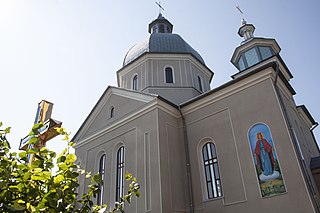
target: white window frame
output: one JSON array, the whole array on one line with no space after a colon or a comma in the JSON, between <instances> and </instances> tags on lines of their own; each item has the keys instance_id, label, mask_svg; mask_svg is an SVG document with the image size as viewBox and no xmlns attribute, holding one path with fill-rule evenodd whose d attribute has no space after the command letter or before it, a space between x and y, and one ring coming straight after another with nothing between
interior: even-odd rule
<instances>
[{"instance_id":1,"label":"white window frame","mask_svg":"<svg viewBox=\"0 0 320 213\"><path fill-rule=\"evenodd\" d=\"M139 85L139 78L137 73L135 74L134 74L131 81L132 83L132 90L137 91L138 91ZM136 81L135 79L136 77Z\"/></svg>"},{"instance_id":2,"label":"white window frame","mask_svg":"<svg viewBox=\"0 0 320 213\"><path fill-rule=\"evenodd\" d=\"M164 80L165 84L174 84L175 83L175 79L174 70L173 66L169 65L165 65L167 66L164 66ZM167 68L171 68L172 74L172 83L168 82L167 81L166 70Z\"/></svg>"}]
</instances>

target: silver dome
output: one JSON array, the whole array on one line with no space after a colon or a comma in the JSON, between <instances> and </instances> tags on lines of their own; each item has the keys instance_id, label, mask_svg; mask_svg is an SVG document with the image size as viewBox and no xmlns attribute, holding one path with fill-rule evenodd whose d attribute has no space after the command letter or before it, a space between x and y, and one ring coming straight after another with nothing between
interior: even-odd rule
<instances>
[{"instance_id":1,"label":"silver dome","mask_svg":"<svg viewBox=\"0 0 320 213\"><path fill-rule=\"evenodd\" d=\"M203 59L198 52L191 47L187 42L185 42L181 36L177 34L167 33L153 33L146 38L146 39L130 48L125 57L123 62L123 66L125 66L139 57L145 53L179 53L190 54L194 56L198 61L205 65L205 63Z\"/></svg>"},{"instance_id":2,"label":"silver dome","mask_svg":"<svg viewBox=\"0 0 320 213\"><path fill-rule=\"evenodd\" d=\"M123 66L127 65L142 55L146 53L175 53L190 54L194 57L201 63L205 66L205 62L198 52L191 47L187 42L183 40L181 36L177 34L172 34L173 26L168 20L163 17L161 13L160 13L157 19L156 19L149 24L149 33L151 33L145 40L137 44L130 48L125 57L123 62Z\"/></svg>"}]
</instances>

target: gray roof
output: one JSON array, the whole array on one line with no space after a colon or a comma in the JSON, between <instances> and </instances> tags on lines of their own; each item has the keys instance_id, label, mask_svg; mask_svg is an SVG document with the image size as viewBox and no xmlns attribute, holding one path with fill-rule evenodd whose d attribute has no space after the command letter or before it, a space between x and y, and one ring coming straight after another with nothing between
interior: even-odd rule
<instances>
[{"instance_id":1,"label":"gray roof","mask_svg":"<svg viewBox=\"0 0 320 213\"><path fill-rule=\"evenodd\" d=\"M181 36L177 34L167 33L153 33L146 38L146 39L130 48L125 57L123 62L123 66L125 66L136 59L143 54L148 52L151 53L184 53L193 55L198 61L205 65L205 63L203 59L198 52L191 47Z\"/></svg>"}]
</instances>

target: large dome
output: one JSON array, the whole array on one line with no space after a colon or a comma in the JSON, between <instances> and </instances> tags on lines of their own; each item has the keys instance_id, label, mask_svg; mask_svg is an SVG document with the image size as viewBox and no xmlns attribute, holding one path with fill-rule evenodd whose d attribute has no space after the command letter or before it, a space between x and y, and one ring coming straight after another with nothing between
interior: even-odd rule
<instances>
[{"instance_id":1,"label":"large dome","mask_svg":"<svg viewBox=\"0 0 320 213\"><path fill-rule=\"evenodd\" d=\"M205 65L205 63L203 59L198 52L191 47L180 35L176 34L171 34L173 25L160 14L157 19L150 23L149 28L150 35L142 42L137 44L130 48L125 57L123 62L123 66L125 66L139 57L145 53L175 53L190 54L194 56L198 61Z\"/></svg>"}]
</instances>

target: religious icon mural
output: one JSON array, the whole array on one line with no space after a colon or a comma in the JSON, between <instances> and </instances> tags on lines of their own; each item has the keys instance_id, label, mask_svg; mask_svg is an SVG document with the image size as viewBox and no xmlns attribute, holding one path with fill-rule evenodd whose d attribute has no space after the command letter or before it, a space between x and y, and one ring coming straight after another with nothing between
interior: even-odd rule
<instances>
[{"instance_id":1,"label":"religious icon mural","mask_svg":"<svg viewBox=\"0 0 320 213\"><path fill-rule=\"evenodd\" d=\"M251 127L248 133L249 140L254 164L255 164L256 172L259 182L260 189L262 197L266 197L275 195L280 194L286 192L286 190L280 168L277 155L275 150L274 145L269 127L262 123L258 123Z\"/></svg>"}]
</instances>

